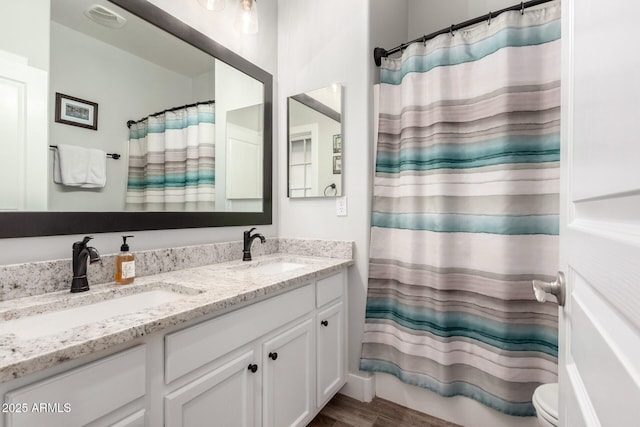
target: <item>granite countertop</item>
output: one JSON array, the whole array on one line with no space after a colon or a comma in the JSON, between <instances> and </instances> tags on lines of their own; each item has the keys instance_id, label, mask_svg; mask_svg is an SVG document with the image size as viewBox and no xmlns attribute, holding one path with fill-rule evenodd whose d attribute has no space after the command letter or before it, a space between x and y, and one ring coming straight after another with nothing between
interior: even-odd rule
<instances>
[{"instance_id":1,"label":"granite countertop","mask_svg":"<svg viewBox=\"0 0 640 427\"><path fill-rule=\"evenodd\" d=\"M330 274L353 264L353 259L304 256L278 253L257 257L252 262L233 261L207 265L137 278L132 285L116 285L112 283L91 286L91 291L71 295L67 290L4 301L0 302L0 382L4 382L141 337L207 315L225 312L296 287L308 282L318 275ZM11 331L12 325L11 321L35 314L53 312L149 290L162 290L185 295L177 300L53 333L38 331L42 336L32 337L18 336ZM302 263L303 267L280 273L269 274L254 268L275 261Z\"/></svg>"}]
</instances>

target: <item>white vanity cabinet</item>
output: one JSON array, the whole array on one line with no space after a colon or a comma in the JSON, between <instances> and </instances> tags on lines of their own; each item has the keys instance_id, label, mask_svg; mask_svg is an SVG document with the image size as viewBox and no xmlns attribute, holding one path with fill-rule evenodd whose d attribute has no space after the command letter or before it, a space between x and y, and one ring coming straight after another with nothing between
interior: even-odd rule
<instances>
[{"instance_id":1,"label":"white vanity cabinet","mask_svg":"<svg viewBox=\"0 0 640 427\"><path fill-rule=\"evenodd\" d=\"M92 426L137 427L163 425L167 427L198 427L205 425L232 427L281 427L306 425L344 384L346 377L346 270L328 275L255 302L251 301L226 313L172 332L150 334L104 352L68 362L68 369L60 365L0 384L0 392L8 409L27 404L23 411L6 411L0 418L0 427L63 426Z\"/></svg>"},{"instance_id":2,"label":"white vanity cabinet","mask_svg":"<svg viewBox=\"0 0 640 427\"><path fill-rule=\"evenodd\" d=\"M207 420L215 420L215 425L268 427L305 426L345 382L346 338L344 315L345 271L166 336L165 341L165 382L169 391L164 398L165 427L183 427L200 426ZM322 321L328 322L328 326L323 326Z\"/></svg>"}]
</instances>

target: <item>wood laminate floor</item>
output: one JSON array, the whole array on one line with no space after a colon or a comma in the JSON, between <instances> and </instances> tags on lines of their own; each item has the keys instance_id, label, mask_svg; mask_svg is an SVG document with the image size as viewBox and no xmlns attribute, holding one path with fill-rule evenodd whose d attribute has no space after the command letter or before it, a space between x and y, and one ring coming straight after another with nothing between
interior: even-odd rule
<instances>
[{"instance_id":1,"label":"wood laminate floor","mask_svg":"<svg viewBox=\"0 0 640 427\"><path fill-rule=\"evenodd\" d=\"M307 427L427 427L461 427L459 426L376 397L371 403L364 403L341 394L337 394L310 423Z\"/></svg>"}]
</instances>

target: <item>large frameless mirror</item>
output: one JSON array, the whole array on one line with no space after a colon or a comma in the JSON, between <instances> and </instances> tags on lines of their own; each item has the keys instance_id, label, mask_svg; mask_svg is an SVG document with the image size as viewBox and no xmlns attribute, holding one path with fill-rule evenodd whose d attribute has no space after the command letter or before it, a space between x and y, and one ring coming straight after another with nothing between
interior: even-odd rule
<instances>
[{"instance_id":1,"label":"large frameless mirror","mask_svg":"<svg viewBox=\"0 0 640 427\"><path fill-rule=\"evenodd\" d=\"M342 85L335 84L326 87L288 97L288 196L292 198L323 197L342 196L342 147L343 141L342 120Z\"/></svg>"},{"instance_id":2,"label":"large frameless mirror","mask_svg":"<svg viewBox=\"0 0 640 427\"><path fill-rule=\"evenodd\" d=\"M51 2L49 92L41 94L44 99L24 99L48 106L43 123L48 129L48 140L36 139L14 132L14 148L0 157L5 175L15 172L16 180L25 177L24 182L14 182L0 193L0 237L12 237L116 231L260 224L271 224L271 188L272 76L148 2L143 0L56 0ZM104 151L107 159L88 158L98 169L90 178L78 178L86 155L93 149ZM17 116L16 124L8 127L30 126L30 116ZM20 93L15 91L15 106L21 105ZM0 84L6 70L0 61ZM5 40L0 48L11 48L11 40ZM108 28L123 19L123 28ZM106 20L106 26L92 19Z\"/></svg>"}]
</instances>

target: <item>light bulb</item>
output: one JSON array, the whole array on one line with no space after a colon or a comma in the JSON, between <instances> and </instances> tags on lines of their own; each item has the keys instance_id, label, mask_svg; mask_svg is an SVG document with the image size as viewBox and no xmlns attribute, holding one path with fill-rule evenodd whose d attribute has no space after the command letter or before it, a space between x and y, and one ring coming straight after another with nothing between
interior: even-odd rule
<instances>
[{"instance_id":1,"label":"light bulb","mask_svg":"<svg viewBox=\"0 0 640 427\"><path fill-rule=\"evenodd\" d=\"M225 7L225 0L198 0L198 1L202 7L210 11L220 11L224 9Z\"/></svg>"},{"instance_id":2,"label":"light bulb","mask_svg":"<svg viewBox=\"0 0 640 427\"><path fill-rule=\"evenodd\" d=\"M258 31L258 19L257 2L254 0L240 0L240 4L235 21L235 29L245 34L256 34Z\"/></svg>"}]
</instances>

